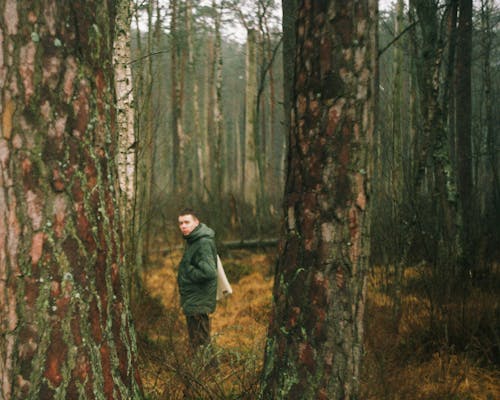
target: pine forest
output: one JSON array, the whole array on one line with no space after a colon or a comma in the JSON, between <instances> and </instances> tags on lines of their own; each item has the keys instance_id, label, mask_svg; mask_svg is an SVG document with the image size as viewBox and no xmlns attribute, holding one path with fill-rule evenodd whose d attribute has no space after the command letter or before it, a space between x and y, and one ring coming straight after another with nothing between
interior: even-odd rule
<instances>
[{"instance_id":1,"label":"pine forest","mask_svg":"<svg viewBox=\"0 0 500 400\"><path fill-rule=\"evenodd\" d=\"M84 0L0 0L0 400L231 400L494 400L500 397L500 6L495 0Z\"/></svg>"}]
</instances>

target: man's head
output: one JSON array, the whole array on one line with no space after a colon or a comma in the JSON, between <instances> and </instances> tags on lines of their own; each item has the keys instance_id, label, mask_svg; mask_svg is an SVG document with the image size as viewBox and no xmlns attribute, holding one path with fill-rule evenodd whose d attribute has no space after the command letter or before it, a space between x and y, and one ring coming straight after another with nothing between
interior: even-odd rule
<instances>
[{"instance_id":1,"label":"man's head","mask_svg":"<svg viewBox=\"0 0 500 400\"><path fill-rule=\"evenodd\" d=\"M178 219L179 227L183 235L186 236L190 234L199 224L199 220L195 211L189 208L187 208L178 213Z\"/></svg>"}]
</instances>

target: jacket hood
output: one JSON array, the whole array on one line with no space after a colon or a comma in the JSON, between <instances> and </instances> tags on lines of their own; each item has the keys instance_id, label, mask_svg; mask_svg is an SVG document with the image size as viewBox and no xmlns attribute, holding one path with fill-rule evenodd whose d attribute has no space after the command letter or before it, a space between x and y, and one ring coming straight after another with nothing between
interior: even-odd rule
<instances>
[{"instance_id":1,"label":"jacket hood","mask_svg":"<svg viewBox=\"0 0 500 400\"><path fill-rule=\"evenodd\" d=\"M213 239L214 239L215 235L215 231L210 228L203 223L200 223L189 235L185 236L184 237L184 238L189 244L201 238L206 237Z\"/></svg>"}]
</instances>

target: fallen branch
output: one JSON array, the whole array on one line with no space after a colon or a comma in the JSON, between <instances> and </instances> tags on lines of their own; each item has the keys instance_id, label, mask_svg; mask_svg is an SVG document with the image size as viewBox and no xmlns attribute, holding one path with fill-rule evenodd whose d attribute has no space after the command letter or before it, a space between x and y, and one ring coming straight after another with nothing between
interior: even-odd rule
<instances>
[{"instance_id":1,"label":"fallen branch","mask_svg":"<svg viewBox=\"0 0 500 400\"><path fill-rule=\"evenodd\" d=\"M272 247L278 244L278 238L266 238L264 239L253 239L234 241L226 241L218 243L219 247L227 249L254 249ZM153 253L162 253L163 257L169 254L175 250L180 250L184 248L184 245L179 245L168 248L158 248L150 251Z\"/></svg>"}]
</instances>

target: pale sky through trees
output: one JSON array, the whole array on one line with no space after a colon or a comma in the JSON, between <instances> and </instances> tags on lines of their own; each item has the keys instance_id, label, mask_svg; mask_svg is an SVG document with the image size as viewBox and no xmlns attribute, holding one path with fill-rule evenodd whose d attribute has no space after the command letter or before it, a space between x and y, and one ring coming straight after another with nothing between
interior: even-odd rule
<instances>
[{"instance_id":1,"label":"pale sky through trees","mask_svg":"<svg viewBox=\"0 0 500 400\"><path fill-rule=\"evenodd\" d=\"M240 21L233 15L229 16L226 11L226 18L222 25L222 32L225 37L240 43L245 43L246 39L246 32ZM281 1L276 1L276 9L273 13L273 20L277 23L281 23L281 18L282 14L281 9ZM379 0L379 11L386 11L390 9L395 0ZM167 10L168 6L161 1L164 15L163 25L168 32L169 19ZM147 18L146 13L142 13L139 24L141 31L147 31ZM254 5L256 4L247 0L242 0L240 3L245 12L248 12L249 4ZM211 0L206 0L201 2L202 5L211 6Z\"/></svg>"}]
</instances>

